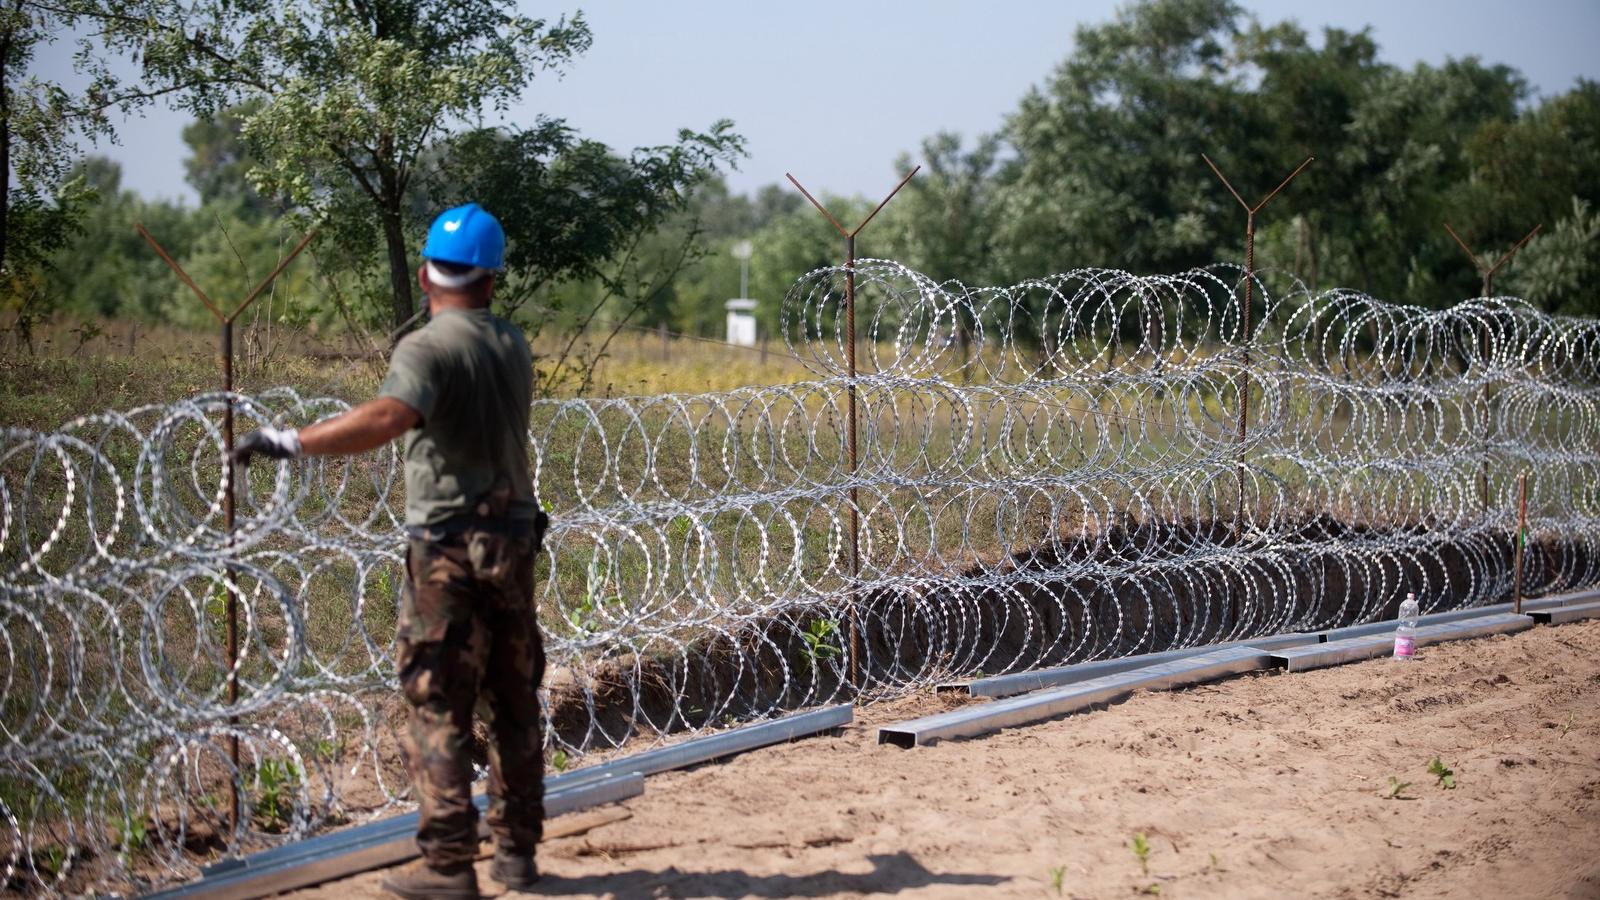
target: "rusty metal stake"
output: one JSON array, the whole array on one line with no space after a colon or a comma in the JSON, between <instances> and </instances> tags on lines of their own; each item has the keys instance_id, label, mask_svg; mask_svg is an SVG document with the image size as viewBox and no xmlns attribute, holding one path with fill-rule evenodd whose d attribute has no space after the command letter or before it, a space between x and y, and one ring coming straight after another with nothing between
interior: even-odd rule
<instances>
[{"instance_id":1,"label":"rusty metal stake","mask_svg":"<svg viewBox=\"0 0 1600 900\"><path fill-rule=\"evenodd\" d=\"M1525 550L1527 529L1527 473L1519 474L1519 522L1516 539L1514 566L1514 589L1513 612L1521 615L1523 596L1523 563Z\"/></svg>"},{"instance_id":2,"label":"rusty metal stake","mask_svg":"<svg viewBox=\"0 0 1600 900\"><path fill-rule=\"evenodd\" d=\"M905 176L854 230L847 230L791 173L785 175L816 209L831 223L845 240L845 290L848 379L847 383L848 449L851 483L849 490L852 596L849 630L849 675L852 686L860 692L864 681L861 663L861 638L855 593L860 571L858 489L855 482L858 466L857 357L855 294L855 238L919 170L918 166Z\"/></svg>"},{"instance_id":3,"label":"rusty metal stake","mask_svg":"<svg viewBox=\"0 0 1600 900\"><path fill-rule=\"evenodd\" d=\"M1255 215L1315 159L1309 156L1275 188L1253 206L1246 202L1215 164L1203 153L1201 157L1247 213L1246 230L1246 265L1245 292L1242 310L1242 367L1239 382L1239 396L1240 406L1237 421L1237 439L1239 450L1237 463L1238 505L1236 512L1236 529L1242 541L1246 505L1245 490L1245 465L1244 458L1249 416L1249 379L1251 335L1251 310L1253 302Z\"/></svg>"},{"instance_id":4,"label":"rusty metal stake","mask_svg":"<svg viewBox=\"0 0 1600 900\"><path fill-rule=\"evenodd\" d=\"M228 546L236 527L235 476L230 452L234 439L234 412L231 399L233 391L233 323L305 248L316 234L315 230L305 235L300 242L230 313L224 313L167 252L140 222L134 227L159 256L198 297L220 324L220 348L222 383L225 400L223 419L223 513ZM237 581L233 566L225 565L223 574L226 596L226 644L228 657L227 700L231 707L238 702L238 682ZM230 831L237 834L240 818L240 790L234 789L230 798ZM232 733L229 738L229 756L236 776L242 780L238 736ZM237 726L237 717L229 717L229 726Z\"/></svg>"},{"instance_id":5,"label":"rusty metal stake","mask_svg":"<svg viewBox=\"0 0 1600 900\"><path fill-rule=\"evenodd\" d=\"M1465 242L1449 224L1445 223L1444 228L1468 256L1481 276L1481 297L1486 298L1492 296L1494 275L1501 268L1510 262L1516 253L1540 231L1542 223L1538 224L1520 240L1492 266L1486 266L1481 258L1471 250ZM1489 463L1490 421L1486 420L1481 442L1481 465L1479 479L1481 506L1486 514L1490 509L1489 486ZM1481 351L1486 367L1491 353L1489 338L1489 324L1486 320L1481 335ZM1489 386L1485 381L1481 393L1486 415L1489 411L1491 398Z\"/></svg>"}]
</instances>

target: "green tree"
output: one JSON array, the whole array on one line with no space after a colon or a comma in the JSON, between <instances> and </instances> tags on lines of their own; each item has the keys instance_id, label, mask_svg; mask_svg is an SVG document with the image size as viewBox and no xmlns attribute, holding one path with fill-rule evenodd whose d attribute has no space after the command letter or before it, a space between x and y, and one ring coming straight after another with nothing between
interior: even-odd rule
<instances>
[{"instance_id":1,"label":"green tree","mask_svg":"<svg viewBox=\"0 0 1600 900\"><path fill-rule=\"evenodd\" d=\"M1264 187L1269 187L1307 156L1317 156L1315 166L1294 182L1292 197L1266 217L1261 247L1270 249L1268 263L1288 267L1313 288L1322 283L1323 269L1330 268L1342 278L1348 269L1347 236L1360 230L1367 212L1362 203L1360 177L1355 160L1338 151L1347 143L1346 130L1359 108L1380 80L1393 74L1393 68L1378 60L1378 47L1369 30L1354 32L1325 28L1319 48L1298 25L1288 22L1267 26L1255 24L1241 37L1241 62L1261 73L1254 99L1269 127L1258 132L1252 152Z\"/></svg>"},{"instance_id":2,"label":"green tree","mask_svg":"<svg viewBox=\"0 0 1600 900\"><path fill-rule=\"evenodd\" d=\"M185 161L186 179L199 195L202 205L223 202L237 203L245 214L260 216L272 213L274 208L251 184L249 174L258 164L243 135L244 124L260 109L261 101L255 100L246 104L221 110L215 116L197 119L183 129L182 136L191 153Z\"/></svg>"},{"instance_id":3,"label":"green tree","mask_svg":"<svg viewBox=\"0 0 1600 900\"><path fill-rule=\"evenodd\" d=\"M1569 213L1552 228L1536 237L1521 250L1503 280L1509 292L1528 300L1547 312L1571 315L1600 316L1600 302L1595 299L1594 286L1600 279L1600 216L1591 202L1573 196Z\"/></svg>"},{"instance_id":4,"label":"green tree","mask_svg":"<svg viewBox=\"0 0 1600 900\"><path fill-rule=\"evenodd\" d=\"M382 244L397 328L414 313L408 203L415 182L433 174L418 169L430 144L488 110L503 111L519 98L537 72L566 63L589 46L591 34L581 15L549 23L516 14L507 0L320 0L280 3L269 0L150 0L149 14L118 17L107 37L113 47L136 53L151 91L169 91L201 119L230 105L245 105L241 130L257 160L250 177L260 195L283 197L321 222L326 238L349 259L365 258L373 243Z\"/></svg>"},{"instance_id":5,"label":"green tree","mask_svg":"<svg viewBox=\"0 0 1600 900\"><path fill-rule=\"evenodd\" d=\"M204 227L199 212L166 202L148 202L121 187L121 165L106 158L91 156L79 162L70 172L70 180L83 183L99 199L86 206L81 221L81 232L56 250L45 283L56 305L80 315L167 319L176 312L172 302L179 289L185 292L187 306L198 305L131 226L136 221L146 224L178 261L185 261Z\"/></svg>"},{"instance_id":6,"label":"green tree","mask_svg":"<svg viewBox=\"0 0 1600 900\"><path fill-rule=\"evenodd\" d=\"M450 141L440 160L434 201L442 207L475 198L493 198L493 210L513 240L507 247L507 279L500 296L506 309L514 311L538 293L563 280L599 280L607 295L639 299L643 286L617 273L634 269L649 236L669 220L689 211L694 190L742 152L742 142L727 121L716 122L705 134L682 130L677 144L638 149L625 159L600 142L581 139L564 121L541 117L531 129L505 131L479 128ZM698 230L690 217L676 246L655 257L667 260L690 253ZM674 272L682 263L664 262Z\"/></svg>"},{"instance_id":7,"label":"green tree","mask_svg":"<svg viewBox=\"0 0 1600 900\"><path fill-rule=\"evenodd\" d=\"M965 148L959 135L944 131L922 141L922 168L885 211L882 228L897 260L940 282L953 279L979 286L988 280L996 220L995 200L1002 139L997 135L980 136L971 148ZM896 172L909 172L914 164L909 155L902 155L895 163Z\"/></svg>"},{"instance_id":8,"label":"green tree","mask_svg":"<svg viewBox=\"0 0 1600 900\"><path fill-rule=\"evenodd\" d=\"M83 184L62 179L75 157L75 137L94 139L112 134L104 97L116 83L102 68L88 37L76 38L78 68L90 77L90 87L82 95L71 93L61 85L28 73L29 66L39 52L60 53L58 48L96 7L93 3L64 0L59 5L22 0L0 1L0 170L6 174L5 190L0 191L0 278L4 305L18 305L40 284L36 268L46 264L52 254L71 238L93 196Z\"/></svg>"},{"instance_id":9,"label":"green tree","mask_svg":"<svg viewBox=\"0 0 1600 900\"><path fill-rule=\"evenodd\" d=\"M1230 54L1241 27L1242 11L1228 0L1161 0L1125 7L1111 23L1076 30L1073 52L1042 86L1031 90L1007 121L1005 134L1018 153L1000 192L999 267L1013 278L1086 266L1115 266L1150 271L1173 271L1212 261L1218 233L1233 233L1234 201L1218 190L1199 157L1205 151L1246 184L1253 182L1249 158L1238 153L1258 126Z\"/></svg>"}]
</instances>

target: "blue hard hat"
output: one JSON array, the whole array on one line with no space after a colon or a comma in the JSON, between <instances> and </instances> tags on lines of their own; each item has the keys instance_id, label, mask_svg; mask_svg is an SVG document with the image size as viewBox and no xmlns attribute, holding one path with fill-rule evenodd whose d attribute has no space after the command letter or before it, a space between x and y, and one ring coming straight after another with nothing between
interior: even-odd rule
<instances>
[{"instance_id":1,"label":"blue hard hat","mask_svg":"<svg viewBox=\"0 0 1600 900\"><path fill-rule=\"evenodd\" d=\"M505 240L503 229L495 217L474 202L445 211L438 216L430 227L422 256L428 259L494 270L502 269Z\"/></svg>"}]
</instances>

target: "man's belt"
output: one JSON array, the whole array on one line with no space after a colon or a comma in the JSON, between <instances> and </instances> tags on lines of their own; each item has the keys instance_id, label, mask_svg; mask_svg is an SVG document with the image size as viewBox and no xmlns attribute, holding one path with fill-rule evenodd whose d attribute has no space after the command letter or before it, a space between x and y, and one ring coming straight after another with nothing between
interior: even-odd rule
<instances>
[{"instance_id":1,"label":"man's belt","mask_svg":"<svg viewBox=\"0 0 1600 900\"><path fill-rule=\"evenodd\" d=\"M430 541L444 540L457 537L471 531L487 532L515 537L527 537L542 533L547 526L548 518L542 511L533 519L489 518L466 514L454 516L437 523L423 526L405 525L404 530L409 538Z\"/></svg>"}]
</instances>

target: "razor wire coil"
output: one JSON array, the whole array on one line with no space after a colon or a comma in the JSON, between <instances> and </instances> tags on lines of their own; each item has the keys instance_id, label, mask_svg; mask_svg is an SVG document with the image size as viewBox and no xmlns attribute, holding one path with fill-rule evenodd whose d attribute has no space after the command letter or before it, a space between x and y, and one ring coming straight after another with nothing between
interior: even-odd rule
<instances>
[{"instance_id":1,"label":"razor wire coil","mask_svg":"<svg viewBox=\"0 0 1600 900\"><path fill-rule=\"evenodd\" d=\"M551 665L544 708L551 749L574 755L858 697L885 697L934 682L1377 619L1414 589L1429 610L1490 604L1508 594L1516 476L1533 471L1524 589L1536 594L1595 582L1600 531L1600 322L1548 316L1513 298L1477 298L1442 311L1389 304L1350 290L1314 292L1286 277L1257 276L1251 333L1242 333L1244 272L1228 265L1155 278L1092 268L994 289L935 282L893 261L865 260L801 277L781 309L788 347L813 373L808 381L690 395L536 400L530 422L536 491L553 518L540 567L538 609ZM252 396L218 394L78 418L49 433L0 428L0 835L2 883L28 891L76 891L192 875L199 854L291 841L332 820L376 814L406 800L406 782L394 759L391 641L403 559L399 457L392 446L364 456L258 466L239 475L237 529L224 529L221 414L230 404L239 426L304 425L347 407L283 388ZM859 372L849 378L844 279L854 275ZM230 597L240 613L237 661L229 663L220 623ZM847 393L855 394L860 454L849 459ZM848 680L851 628L861 635L861 685ZM237 829L228 827L232 796L244 809ZM1237 428L1242 391L1252 418ZM853 510L859 566L851 570Z\"/></svg>"}]
</instances>

